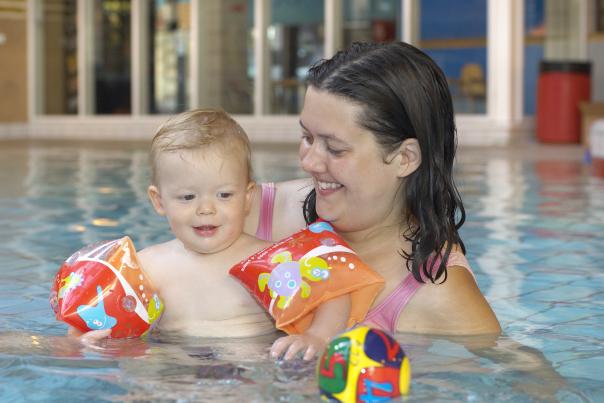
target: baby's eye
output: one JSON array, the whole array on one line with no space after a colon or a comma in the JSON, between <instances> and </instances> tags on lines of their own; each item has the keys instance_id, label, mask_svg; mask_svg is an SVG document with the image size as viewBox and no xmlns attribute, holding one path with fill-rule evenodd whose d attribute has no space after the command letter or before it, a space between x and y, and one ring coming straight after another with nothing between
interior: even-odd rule
<instances>
[{"instance_id":1,"label":"baby's eye","mask_svg":"<svg viewBox=\"0 0 604 403\"><path fill-rule=\"evenodd\" d=\"M226 200L230 199L233 195L233 193L231 192L219 192L218 194L218 198L222 200Z\"/></svg>"},{"instance_id":2,"label":"baby's eye","mask_svg":"<svg viewBox=\"0 0 604 403\"><path fill-rule=\"evenodd\" d=\"M181 198L181 199L186 201L190 201L196 198L194 194L186 194L179 197Z\"/></svg>"}]
</instances>

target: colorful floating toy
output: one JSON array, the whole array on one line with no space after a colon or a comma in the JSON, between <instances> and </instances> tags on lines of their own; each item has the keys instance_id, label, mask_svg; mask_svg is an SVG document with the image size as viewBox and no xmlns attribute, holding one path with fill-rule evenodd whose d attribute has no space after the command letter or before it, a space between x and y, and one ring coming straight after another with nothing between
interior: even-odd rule
<instances>
[{"instance_id":1,"label":"colorful floating toy","mask_svg":"<svg viewBox=\"0 0 604 403\"><path fill-rule=\"evenodd\" d=\"M334 337L319 360L317 367L317 375L320 392L323 399L345 402L382 402L409 393L411 372L409 361L398 342L382 330L361 326Z\"/></svg>"},{"instance_id":2,"label":"colorful floating toy","mask_svg":"<svg viewBox=\"0 0 604 403\"><path fill-rule=\"evenodd\" d=\"M139 265L132 241L127 237L115 240L102 242L87 246L74 253L63 263L56 276L51 289L50 302L57 319L65 322L83 332L94 330L111 329L111 338L137 337L145 334L158 322L165 306L150 281Z\"/></svg>"},{"instance_id":3,"label":"colorful floating toy","mask_svg":"<svg viewBox=\"0 0 604 403\"><path fill-rule=\"evenodd\" d=\"M314 310L323 302L341 295L350 294L352 306L348 324L351 326L363 320L373 301L382 288L385 281L361 261L354 251L335 232L328 222L318 221L287 238L253 255L232 267L230 271L273 317L276 321L276 327L291 334L301 333L311 324Z\"/></svg>"}]
</instances>

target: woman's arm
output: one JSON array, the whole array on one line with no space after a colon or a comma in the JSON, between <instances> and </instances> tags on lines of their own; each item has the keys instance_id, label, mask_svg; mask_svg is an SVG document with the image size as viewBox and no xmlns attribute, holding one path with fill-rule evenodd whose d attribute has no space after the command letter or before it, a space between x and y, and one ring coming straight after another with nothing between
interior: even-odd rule
<instances>
[{"instance_id":1,"label":"woman's arm","mask_svg":"<svg viewBox=\"0 0 604 403\"><path fill-rule=\"evenodd\" d=\"M287 360L295 358L298 353L301 353L304 360L309 360L322 353L331 338L346 329L346 327L350 313L351 303L350 296L347 294L322 303L316 310L310 327L301 334L291 335L282 337L276 340L271 348L270 355L275 358L282 357Z\"/></svg>"},{"instance_id":2,"label":"woman's arm","mask_svg":"<svg viewBox=\"0 0 604 403\"><path fill-rule=\"evenodd\" d=\"M511 373L516 372L522 374L521 381L513 383L514 389L531 397L536 401L557 401L556 393L567 385L566 381L555 369L552 364L542 352L534 348L522 344L508 337L501 337L494 335L484 335L475 337L448 338L451 340L459 342L477 356L488 359L505 371Z\"/></svg>"},{"instance_id":3,"label":"woman's arm","mask_svg":"<svg viewBox=\"0 0 604 403\"><path fill-rule=\"evenodd\" d=\"M493 311L479 289L471 273L462 266L452 266L447 269L447 280L443 283L438 284L424 283L400 315L397 326L397 331L448 335L458 335L501 334L501 328Z\"/></svg>"},{"instance_id":4,"label":"woman's arm","mask_svg":"<svg viewBox=\"0 0 604 403\"><path fill-rule=\"evenodd\" d=\"M302 211L303 202L307 195L313 188L311 179L297 179L294 180L276 183L276 190L273 210L272 231L272 240L276 241L286 237L306 226ZM246 219L244 231L249 234L255 235L258 228L262 196L261 197L262 190L259 183L256 187L251 209Z\"/></svg>"}]
</instances>

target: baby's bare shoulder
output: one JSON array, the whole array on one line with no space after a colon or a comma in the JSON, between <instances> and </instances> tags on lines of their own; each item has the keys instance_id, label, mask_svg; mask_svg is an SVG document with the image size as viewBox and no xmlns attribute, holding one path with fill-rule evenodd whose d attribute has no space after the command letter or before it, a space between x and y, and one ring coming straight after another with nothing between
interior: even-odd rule
<instances>
[{"instance_id":1,"label":"baby's bare shoulder","mask_svg":"<svg viewBox=\"0 0 604 403\"><path fill-rule=\"evenodd\" d=\"M242 234L238 248L239 252L246 257L271 245L273 243L266 241L262 240L253 236L245 234Z\"/></svg>"},{"instance_id":2,"label":"baby's bare shoulder","mask_svg":"<svg viewBox=\"0 0 604 403\"><path fill-rule=\"evenodd\" d=\"M163 256L173 253L177 246L176 244L176 240L172 240L167 242L166 242L149 246L141 250L137 251L137 254L140 260L141 259L155 258Z\"/></svg>"},{"instance_id":3,"label":"baby's bare shoulder","mask_svg":"<svg viewBox=\"0 0 604 403\"><path fill-rule=\"evenodd\" d=\"M176 250L178 246L174 240L149 246L137 252L138 259L144 271L148 273L152 278L157 277L159 272L170 262L173 260Z\"/></svg>"}]
</instances>

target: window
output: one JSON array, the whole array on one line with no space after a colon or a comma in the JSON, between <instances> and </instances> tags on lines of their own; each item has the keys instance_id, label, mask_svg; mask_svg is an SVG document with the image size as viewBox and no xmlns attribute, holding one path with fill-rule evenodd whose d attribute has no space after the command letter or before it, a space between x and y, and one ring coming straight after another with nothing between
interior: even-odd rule
<instances>
[{"instance_id":1,"label":"window","mask_svg":"<svg viewBox=\"0 0 604 403\"><path fill-rule=\"evenodd\" d=\"M448 80L454 103L455 113L475 113L484 114L486 110L486 88L487 66L486 37L487 21L487 0L469 0L462 2L453 2L446 0L420 0L420 31L419 46L434 59L444 72Z\"/></svg>"},{"instance_id":2,"label":"window","mask_svg":"<svg viewBox=\"0 0 604 403\"><path fill-rule=\"evenodd\" d=\"M130 0L96 0L94 4L94 95L95 102L94 113L99 114L129 114L131 110L131 73L130 64L131 60L130 21Z\"/></svg>"},{"instance_id":3,"label":"window","mask_svg":"<svg viewBox=\"0 0 604 403\"><path fill-rule=\"evenodd\" d=\"M189 73L190 8L190 1L180 0L153 0L149 12L150 41L148 86L149 90L149 113L169 114L184 111L189 108L190 96Z\"/></svg>"},{"instance_id":4,"label":"window","mask_svg":"<svg viewBox=\"0 0 604 403\"><path fill-rule=\"evenodd\" d=\"M545 20L544 0L527 0L524 7L525 13L524 30L525 28L524 71L524 114L530 116L535 115L536 107L537 80L539 73L539 65L544 56Z\"/></svg>"},{"instance_id":5,"label":"window","mask_svg":"<svg viewBox=\"0 0 604 403\"><path fill-rule=\"evenodd\" d=\"M401 25L401 2L398 0L344 0L342 4L343 24L343 48L347 48L354 42L390 42L400 39Z\"/></svg>"},{"instance_id":6,"label":"window","mask_svg":"<svg viewBox=\"0 0 604 403\"><path fill-rule=\"evenodd\" d=\"M41 98L39 102L40 112L44 114L61 115L77 114L78 110L78 81L76 0L51 1L39 2L41 8L42 22L38 32L38 38L40 46L42 63L38 65L39 71Z\"/></svg>"},{"instance_id":7,"label":"window","mask_svg":"<svg viewBox=\"0 0 604 403\"><path fill-rule=\"evenodd\" d=\"M270 72L271 92L270 113L277 114L296 114L301 110L305 88L304 83L309 66L324 56L324 0L308 0L303 2L295 0L271 0L271 24L268 28L268 38L270 50Z\"/></svg>"},{"instance_id":8,"label":"window","mask_svg":"<svg viewBox=\"0 0 604 403\"><path fill-rule=\"evenodd\" d=\"M246 0L227 0L229 1L210 2L204 1L200 2L200 37L196 42L198 46L199 60L199 70L197 74L199 78L199 105L208 106L220 107L230 113L237 114L253 114L253 43L252 30L254 21L252 4Z\"/></svg>"},{"instance_id":9,"label":"window","mask_svg":"<svg viewBox=\"0 0 604 403\"><path fill-rule=\"evenodd\" d=\"M595 8L595 32L600 33L604 34L604 0L594 0L596 1Z\"/></svg>"}]
</instances>

